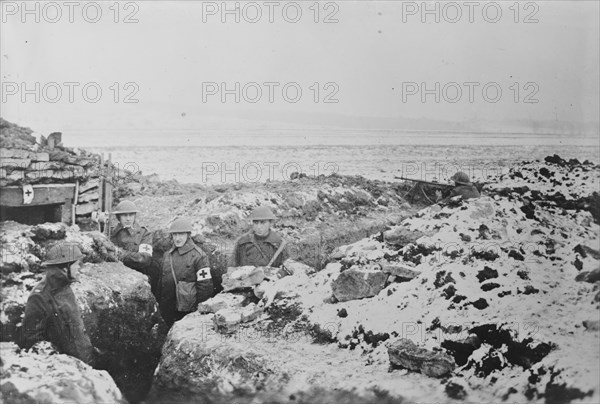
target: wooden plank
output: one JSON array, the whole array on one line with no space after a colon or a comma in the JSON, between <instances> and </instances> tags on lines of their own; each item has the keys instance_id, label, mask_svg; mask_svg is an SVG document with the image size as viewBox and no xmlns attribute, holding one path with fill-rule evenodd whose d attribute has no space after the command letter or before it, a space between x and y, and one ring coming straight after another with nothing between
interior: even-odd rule
<instances>
[{"instance_id":1,"label":"wooden plank","mask_svg":"<svg viewBox=\"0 0 600 404\"><path fill-rule=\"evenodd\" d=\"M100 180L97 178L93 179L91 179L86 182L82 184L80 184L80 194L84 194L85 193L92 189L97 188L100 184Z\"/></svg>"},{"instance_id":2,"label":"wooden plank","mask_svg":"<svg viewBox=\"0 0 600 404\"><path fill-rule=\"evenodd\" d=\"M74 188L76 184L72 183L66 183L62 184L36 184L32 185L33 189L40 188ZM11 186L2 187L2 190L9 189L18 189L19 191L23 188L20 186L11 185Z\"/></svg>"},{"instance_id":3,"label":"wooden plank","mask_svg":"<svg viewBox=\"0 0 600 404\"><path fill-rule=\"evenodd\" d=\"M23 205L23 192L21 187L4 187L0 193L0 205L13 207L58 204L63 204L67 200L72 200L74 193L75 184L59 184L67 186L58 187L54 186L42 185L33 186L34 192L34 196L31 204Z\"/></svg>"}]
</instances>

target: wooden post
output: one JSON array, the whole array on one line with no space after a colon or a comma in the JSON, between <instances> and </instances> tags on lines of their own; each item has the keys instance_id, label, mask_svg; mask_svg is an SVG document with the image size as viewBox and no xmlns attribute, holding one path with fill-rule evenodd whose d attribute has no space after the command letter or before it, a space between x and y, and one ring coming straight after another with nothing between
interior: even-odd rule
<instances>
[{"instance_id":1,"label":"wooden post","mask_svg":"<svg viewBox=\"0 0 600 404\"><path fill-rule=\"evenodd\" d=\"M79 189L79 180L76 180L76 184L75 189L73 202L71 208L71 213L72 211L71 218L71 225L75 225L76 223L76 207L78 203Z\"/></svg>"}]
</instances>

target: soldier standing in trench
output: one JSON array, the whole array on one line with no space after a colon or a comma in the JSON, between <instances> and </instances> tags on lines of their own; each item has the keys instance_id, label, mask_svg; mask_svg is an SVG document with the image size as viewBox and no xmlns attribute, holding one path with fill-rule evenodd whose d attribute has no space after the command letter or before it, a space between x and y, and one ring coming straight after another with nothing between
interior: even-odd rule
<instances>
[{"instance_id":1,"label":"soldier standing in trench","mask_svg":"<svg viewBox=\"0 0 600 404\"><path fill-rule=\"evenodd\" d=\"M289 257L288 252L285 246L285 242L281 235L271 229L271 226L276 217L271 210L266 206L259 206L252 211L248 218L252 223L252 229L238 239L235 245L232 260L232 266L244 266L248 265L259 266L266 266L281 267L284 261Z\"/></svg>"},{"instance_id":2,"label":"soldier standing in trench","mask_svg":"<svg viewBox=\"0 0 600 404\"><path fill-rule=\"evenodd\" d=\"M195 244L191 238L192 229L191 220L184 218L179 218L172 223L168 231L171 235L174 246L164 254L161 275L159 306L163 318L169 328L176 322L189 313L197 310L197 305L213 296L217 287L213 282L218 282L220 275L217 270L211 269L209 265L209 259L202 249Z\"/></svg>"},{"instance_id":3,"label":"soldier standing in trench","mask_svg":"<svg viewBox=\"0 0 600 404\"><path fill-rule=\"evenodd\" d=\"M85 331L78 305L70 284L77 280L80 263L83 255L76 244L62 243L51 248L48 252L47 259L42 265L46 267L46 276L32 291L27 301L23 323L23 335L19 345L26 350L39 341L48 341L55 345L59 352L75 357L90 365L94 364L95 353L89 338Z\"/></svg>"},{"instance_id":4,"label":"soldier standing in trench","mask_svg":"<svg viewBox=\"0 0 600 404\"><path fill-rule=\"evenodd\" d=\"M136 217L139 211L134 203L130 201L121 201L112 213L116 215L118 222L117 226L111 230L111 240L118 248L115 255L128 267L147 275L151 288L152 293L158 299L160 277L160 272L158 266L153 260L152 235L145 226L140 226L136 221Z\"/></svg>"}]
</instances>

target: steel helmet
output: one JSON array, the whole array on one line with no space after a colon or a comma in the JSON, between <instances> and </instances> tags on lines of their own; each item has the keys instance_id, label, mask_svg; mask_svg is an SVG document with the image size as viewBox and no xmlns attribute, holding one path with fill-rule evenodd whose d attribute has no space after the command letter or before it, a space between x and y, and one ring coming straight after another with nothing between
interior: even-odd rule
<instances>
[{"instance_id":1,"label":"steel helmet","mask_svg":"<svg viewBox=\"0 0 600 404\"><path fill-rule=\"evenodd\" d=\"M268 206L259 206L252 211L248 217L249 220L274 220L277 218L276 217Z\"/></svg>"},{"instance_id":2,"label":"steel helmet","mask_svg":"<svg viewBox=\"0 0 600 404\"><path fill-rule=\"evenodd\" d=\"M177 219L172 222L169 228L168 232L171 233L191 233L192 231L192 227L191 220L187 218L183 217Z\"/></svg>"},{"instance_id":3,"label":"steel helmet","mask_svg":"<svg viewBox=\"0 0 600 404\"><path fill-rule=\"evenodd\" d=\"M121 201L112 212L114 214L137 213L139 212L139 211L134 203L130 201L124 200L126 201Z\"/></svg>"},{"instance_id":4,"label":"steel helmet","mask_svg":"<svg viewBox=\"0 0 600 404\"><path fill-rule=\"evenodd\" d=\"M470 184L470 179L468 175L466 173L462 172L456 172L451 178L451 180L459 184Z\"/></svg>"},{"instance_id":5,"label":"steel helmet","mask_svg":"<svg viewBox=\"0 0 600 404\"><path fill-rule=\"evenodd\" d=\"M55 265L53 264L71 263L76 261L84 257L81 251L77 245L73 243L61 243L50 248L47 254L46 259L42 264L42 266Z\"/></svg>"}]
</instances>

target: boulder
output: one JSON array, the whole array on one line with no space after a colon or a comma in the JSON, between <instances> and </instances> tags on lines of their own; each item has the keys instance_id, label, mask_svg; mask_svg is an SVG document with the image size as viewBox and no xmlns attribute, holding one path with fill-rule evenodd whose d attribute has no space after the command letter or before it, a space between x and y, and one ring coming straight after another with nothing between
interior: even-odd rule
<instances>
[{"instance_id":1,"label":"boulder","mask_svg":"<svg viewBox=\"0 0 600 404\"><path fill-rule=\"evenodd\" d=\"M222 320L211 320L212 315L201 315L197 313L192 313L174 324L163 347L163 354L155 376L153 390L165 394L165 401L172 400L173 393L181 394L185 392L195 397L194 402L234 402L236 398L253 396L268 385L277 385L277 391L287 377L284 371L278 371L286 364L269 359L269 351L258 345L256 340L249 343L240 332L229 338L218 333L216 323ZM240 314L225 310L214 317L224 314L223 318L231 320L233 315L241 322ZM162 402L159 398L154 402Z\"/></svg>"},{"instance_id":2,"label":"boulder","mask_svg":"<svg viewBox=\"0 0 600 404\"><path fill-rule=\"evenodd\" d=\"M331 284L333 294L337 300L341 302L375 296L384 288L388 275L377 269L365 269L351 268L341 273Z\"/></svg>"},{"instance_id":3,"label":"boulder","mask_svg":"<svg viewBox=\"0 0 600 404\"><path fill-rule=\"evenodd\" d=\"M61 354L54 351L49 343L42 342L37 344L28 351L21 350L13 343L1 342L0 347L2 358L0 362L0 391L2 402L19 404L36 403L126 403L115 383L106 371L96 370L76 358Z\"/></svg>"},{"instance_id":4,"label":"boulder","mask_svg":"<svg viewBox=\"0 0 600 404\"><path fill-rule=\"evenodd\" d=\"M399 264L381 264L381 268L383 272L396 277L401 281L405 281L413 279L418 276L420 272Z\"/></svg>"},{"instance_id":5,"label":"boulder","mask_svg":"<svg viewBox=\"0 0 600 404\"><path fill-rule=\"evenodd\" d=\"M387 372L387 366L381 366L377 372L366 371L363 362L354 362L347 357L338 357L343 353L336 346L312 344L310 339L295 332L275 332L259 328L260 324L249 323L232 335L223 335L218 333L210 315L202 315L196 312L188 315L173 325L163 349L163 354L155 375L152 394L148 397L148 402L265 403L364 403L384 402L391 404L399 404L405 402L400 388L388 391L396 382L394 375Z\"/></svg>"},{"instance_id":6,"label":"boulder","mask_svg":"<svg viewBox=\"0 0 600 404\"><path fill-rule=\"evenodd\" d=\"M93 345L104 353L103 357L104 365L129 401L136 402L143 398L148 392L151 386L154 370L160 358L162 345L166 337L167 329L159 313L157 305L146 276L119 263L88 264L81 269L80 282L74 284L73 289L80 305L85 326Z\"/></svg>"},{"instance_id":7,"label":"boulder","mask_svg":"<svg viewBox=\"0 0 600 404\"><path fill-rule=\"evenodd\" d=\"M387 345L390 363L395 366L419 372L431 377L442 377L452 372L455 366L454 360L450 355L443 353L435 353L423 348L419 347L409 339L399 339Z\"/></svg>"},{"instance_id":8,"label":"boulder","mask_svg":"<svg viewBox=\"0 0 600 404\"><path fill-rule=\"evenodd\" d=\"M250 288L261 283L265 278L265 273L263 267L246 266L242 267L229 267L227 273L223 275L222 281L223 291L229 291L237 289Z\"/></svg>"},{"instance_id":9,"label":"boulder","mask_svg":"<svg viewBox=\"0 0 600 404\"><path fill-rule=\"evenodd\" d=\"M594 282L600 281L600 267L590 271L583 271L578 274L575 279L577 281L583 281L591 283L596 283Z\"/></svg>"},{"instance_id":10,"label":"boulder","mask_svg":"<svg viewBox=\"0 0 600 404\"><path fill-rule=\"evenodd\" d=\"M383 237L386 242L390 244L402 246L414 243L420 238L426 234L422 232L417 230L411 230L405 227L398 226L383 233Z\"/></svg>"}]
</instances>

